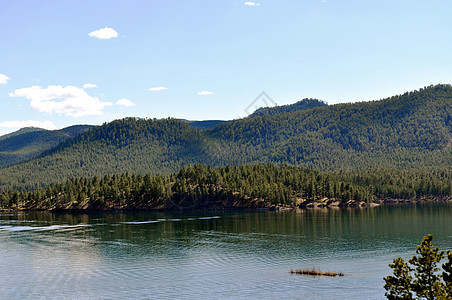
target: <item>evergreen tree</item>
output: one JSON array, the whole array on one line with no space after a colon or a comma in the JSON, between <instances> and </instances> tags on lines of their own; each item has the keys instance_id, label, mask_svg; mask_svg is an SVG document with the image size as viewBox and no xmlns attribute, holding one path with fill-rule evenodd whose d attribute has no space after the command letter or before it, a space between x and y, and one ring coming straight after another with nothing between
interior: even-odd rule
<instances>
[{"instance_id":1,"label":"evergreen tree","mask_svg":"<svg viewBox=\"0 0 452 300\"><path fill-rule=\"evenodd\" d=\"M444 265L443 263L443 270L442 277L445 284L445 290L446 294L452 296L452 253L449 249L447 252L447 261Z\"/></svg>"},{"instance_id":2,"label":"evergreen tree","mask_svg":"<svg viewBox=\"0 0 452 300\"><path fill-rule=\"evenodd\" d=\"M434 237L430 234L424 238L421 244L417 246L416 252L420 256L415 256L408 262L415 267L414 272L413 290L419 298L424 298L430 300L436 299L440 293L444 288L444 286L438 273L439 269L437 265L444 256L444 251L439 251L438 247L434 248L432 241Z\"/></svg>"},{"instance_id":3,"label":"evergreen tree","mask_svg":"<svg viewBox=\"0 0 452 300\"><path fill-rule=\"evenodd\" d=\"M417 246L416 253L418 256L414 255L407 263L401 258L394 259L393 263L389 265L393 270L393 276L384 277L385 283L384 287L387 291L385 295L389 299L413 299L414 294L417 299L425 299L429 300L440 299L452 299L452 253L448 250L447 255L448 261L442 265L443 272L440 275L438 265L444 256L444 251L440 251L438 247L434 247L432 241L434 237L430 234L425 236L421 244Z\"/></svg>"},{"instance_id":4,"label":"evergreen tree","mask_svg":"<svg viewBox=\"0 0 452 300\"><path fill-rule=\"evenodd\" d=\"M387 290L386 297L391 300L402 299L413 299L412 288L412 281L413 279L411 275L412 268L409 267L408 263L404 262L402 258L398 257L397 259L394 259L393 264L388 264L393 270L393 276L389 276L384 278L385 282L384 288Z\"/></svg>"}]
</instances>

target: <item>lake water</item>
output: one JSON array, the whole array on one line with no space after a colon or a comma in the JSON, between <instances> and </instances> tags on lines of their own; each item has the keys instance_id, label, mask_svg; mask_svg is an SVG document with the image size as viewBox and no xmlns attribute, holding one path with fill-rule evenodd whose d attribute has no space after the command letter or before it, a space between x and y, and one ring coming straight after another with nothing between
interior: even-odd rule
<instances>
[{"instance_id":1,"label":"lake water","mask_svg":"<svg viewBox=\"0 0 452 300\"><path fill-rule=\"evenodd\" d=\"M445 205L381 207L369 209L324 209L277 212L236 212L68 214L38 213L0 214L0 298L5 299L206 299L218 298L287 299L384 299L383 277L392 273L388 265L396 256L411 257L423 236L429 233L434 234L434 243L444 249L452 249L452 207ZM345 277L314 277L289 274L290 269L319 268L323 271L341 271Z\"/></svg>"}]
</instances>

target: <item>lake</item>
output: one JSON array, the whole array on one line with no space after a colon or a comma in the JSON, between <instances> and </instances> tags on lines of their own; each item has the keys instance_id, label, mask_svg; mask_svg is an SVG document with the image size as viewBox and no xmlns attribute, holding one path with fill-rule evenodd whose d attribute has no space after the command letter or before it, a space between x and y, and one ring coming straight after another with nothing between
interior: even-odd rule
<instances>
[{"instance_id":1,"label":"lake","mask_svg":"<svg viewBox=\"0 0 452 300\"><path fill-rule=\"evenodd\" d=\"M202 299L222 298L281 299L384 299L383 277L392 274L388 264L396 257L410 258L425 234L434 234L434 243L443 250L452 248L452 207L446 204L395 206L360 209L320 209L272 212L99 213L79 214L33 212L0 214L0 294L2 299ZM315 277L290 274L290 269L314 268L326 271L344 272L344 277Z\"/></svg>"}]
</instances>

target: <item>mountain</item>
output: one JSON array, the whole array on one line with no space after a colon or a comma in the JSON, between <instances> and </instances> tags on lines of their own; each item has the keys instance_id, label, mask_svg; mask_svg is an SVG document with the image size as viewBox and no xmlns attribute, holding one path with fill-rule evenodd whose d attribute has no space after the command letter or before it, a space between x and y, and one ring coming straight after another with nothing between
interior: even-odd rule
<instances>
[{"instance_id":1,"label":"mountain","mask_svg":"<svg viewBox=\"0 0 452 300\"><path fill-rule=\"evenodd\" d=\"M190 125L194 127L202 130L205 129L209 129L213 128L218 125L226 122L228 121L220 120L206 120L202 121L187 121Z\"/></svg>"},{"instance_id":2,"label":"mountain","mask_svg":"<svg viewBox=\"0 0 452 300\"><path fill-rule=\"evenodd\" d=\"M2 137L0 140L0 165L8 165L27 159L43 152L57 145L65 140L92 128L94 126L86 125L77 125L58 130L53 130L53 131L31 127L20 129L20 130Z\"/></svg>"},{"instance_id":3,"label":"mountain","mask_svg":"<svg viewBox=\"0 0 452 300\"><path fill-rule=\"evenodd\" d=\"M108 123L66 140L55 147L43 152L33 159L0 169L0 185L17 188L25 187L32 188L44 186L48 184L66 180L66 178L119 173L117 172L142 173L146 172L168 174L179 168L183 165L197 162L202 155L200 148L204 139L200 130L191 126L186 122L173 119L144 119L126 118Z\"/></svg>"},{"instance_id":4,"label":"mountain","mask_svg":"<svg viewBox=\"0 0 452 300\"><path fill-rule=\"evenodd\" d=\"M185 121L173 119L143 119L127 118L99 126L65 141L30 160L0 169L0 189L18 188L17 189L42 187L74 177L90 177L96 175L128 173L133 174L170 174L189 164L201 163L216 166L271 163L296 165L328 172L345 173L359 170L380 169L415 170L429 172L448 172L452 166L452 87L448 85L436 85L377 101L331 105L292 111L287 107L278 114L269 114L221 123L210 129L199 130Z\"/></svg>"},{"instance_id":5,"label":"mountain","mask_svg":"<svg viewBox=\"0 0 452 300\"><path fill-rule=\"evenodd\" d=\"M19 135L30 132L33 132L47 130L45 129L34 127L24 127L14 132L0 136L0 141Z\"/></svg>"},{"instance_id":6,"label":"mountain","mask_svg":"<svg viewBox=\"0 0 452 300\"><path fill-rule=\"evenodd\" d=\"M93 127L89 125L78 125L54 131L50 131L43 129L31 127L21 129L13 133L0 137L0 166L13 164L37 155L45 151L50 149L66 139L73 137L80 133ZM250 116L267 115L273 115L281 113L307 109L328 105L320 100L312 99L305 99L292 105L287 105L278 107L266 108L260 108ZM193 127L202 130L211 129L221 124L228 122L223 120L205 120L201 121L179 120L187 123Z\"/></svg>"},{"instance_id":7,"label":"mountain","mask_svg":"<svg viewBox=\"0 0 452 300\"><path fill-rule=\"evenodd\" d=\"M297 111L310 109L318 107L327 106L328 104L320 100L316 99L307 98L293 104L273 107L264 107L258 109L248 117L255 117L260 116L273 115Z\"/></svg>"},{"instance_id":8,"label":"mountain","mask_svg":"<svg viewBox=\"0 0 452 300\"><path fill-rule=\"evenodd\" d=\"M223 152L217 152L217 158L222 164L261 163L269 162L280 163L288 163L326 171L349 170L382 167L407 169L412 168L437 168L451 165L452 125L452 87L448 85L437 85L378 101L332 105L277 115L248 118L220 125L209 131L209 136L217 142L217 148Z\"/></svg>"}]
</instances>

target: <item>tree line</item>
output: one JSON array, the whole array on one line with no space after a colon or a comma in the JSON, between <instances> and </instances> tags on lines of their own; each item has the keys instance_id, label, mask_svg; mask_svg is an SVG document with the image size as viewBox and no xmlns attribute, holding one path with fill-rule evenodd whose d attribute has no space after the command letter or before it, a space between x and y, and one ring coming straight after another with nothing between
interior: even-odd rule
<instances>
[{"instance_id":1,"label":"tree line","mask_svg":"<svg viewBox=\"0 0 452 300\"><path fill-rule=\"evenodd\" d=\"M251 208L281 206L294 207L303 203L320 202L326 199L338 202L338 205L345 205L350 200L369 203L383 199L414 199L421 196L448 197L452 196L451 174L446 172L433 173L428 176L407 172L387 171L352 174L341 174L327 173L300 167L273 164L214 167L200 164L195 164L184 167L168 176L145 174L106 174L101 176L74 178L44 188L29 190L10 190L0 193L0 208L33 209L172 209Z\"/></svg>"},{"instance_id":2,"label":"tree line","mask_svg":"<svg viewBox=\"0 0 452 300\"><path fill-rule=\"evenodd\" d=\"M78 178L126 173L162 175L168 176L184 166L201 163L217 167L229 165L258 164L287 164L331 172L351 172L370 169L394 169L429 173L446 168L452 168L452 87L448 85L439 85L377 101L341 104L302 109L297 104L261 110L264 114L227 122L220 122L214 128L202 130L185 121L173 119L147 119L127 118L107 123L69 139L31 159L5 167L0 168L0 190L19 189L39 189L74 177Z\"/></svg>"}]
</instances>

